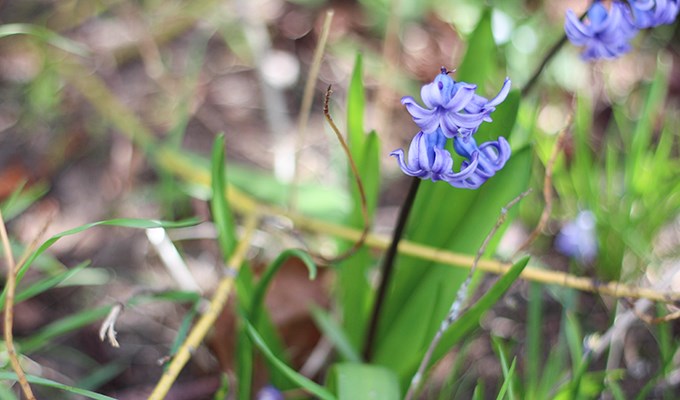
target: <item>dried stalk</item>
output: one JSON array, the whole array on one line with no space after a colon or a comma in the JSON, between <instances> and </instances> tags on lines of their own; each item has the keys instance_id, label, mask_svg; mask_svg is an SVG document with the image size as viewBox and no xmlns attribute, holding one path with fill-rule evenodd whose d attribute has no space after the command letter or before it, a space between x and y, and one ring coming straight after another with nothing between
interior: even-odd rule
<instances>
[{"instance_id":1,"label":"dried stalk","mask_svg":"<svg viewBox=\"0 0 680 400\"><path fill-rule=\"evenodd\" d=\"M5 303L4 334L5 344L12 367L16 374L25 397L30 400L36 400L31 387L20 364L13 340L13 330L14 304L16 285L16 267L4 221L0 210L0 238L2 241L7 266L7 281L6 279L7 293Z\"/></svg>"}]
</instances>

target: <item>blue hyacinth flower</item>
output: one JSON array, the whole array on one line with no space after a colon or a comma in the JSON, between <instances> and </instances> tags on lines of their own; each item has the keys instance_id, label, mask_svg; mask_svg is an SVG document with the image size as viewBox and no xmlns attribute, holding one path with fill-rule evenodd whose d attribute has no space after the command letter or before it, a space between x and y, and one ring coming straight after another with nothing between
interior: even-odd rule
<instances>
[{"instance_id":1,"label":"blue hyacinth flower","mask_svg":"<svg viewBox=\"0 0 680 400\"><path fill-rule=\"evenodd\" d=\"M408 156L408 162L405 161L404 151L400 149L393 151L390 155L396 157L400 167L405 174L423 179L430 179L434 181L444 181L457 188L474 189L478 188L504 166L512 153L508 143L502 136L496 141L486 142L478 147L475 140L472 136L460 137L453 139L453 146L457 154L465 158L461 164L459 173L453 171L454 161L450 152L445 147L449 141L439 129L433 133L427 134L421 131L413 139L410 146Z\"/></svg>"},{"instance_id":2,"label":"blue hyacinth flower","mask_svg":"<svg viewBox=\"0 0 680 400\"><path fill-rule=\"evenodd\" d=\"M638 30L633 24L630 10L628 6L619 1L612 2L609 12L600 1L596 1L587 12L587 23L579 20L572 10L567 10L565 25L565 31L568 38L574 45L584 47L582 54L583 60L606 59L613 59L630 50L630 40L637 34Z\"/></svg>"},{"instance_id":3,"label":"blue hyacinth flower","mask_svg":"<svg viewBox=\"0 0 680 400\"><path fill-rule=\"evenodd\" d=\"M630 0L629 3L631 7L633 16L631 21L638 29L644 29L654 27L665 24L672 24L675 20L680 10L680 2L676 0Z\"/></svg>"},{"instance_id":4,"label":"blue hyacinth flower","mask_svg":"<svg viewBox=\"0 0 680 400\"><path fill-rule=\"evenodd\" d=\"M400 167L405 174L423 179L430 179L433 181L460 182L472 177L478 164L478 154L471 155L465 167L459 172L453 172L453 159L450 151L444 148L448 140L439 129L432 133L425 133L421 131L414 137L410 144L407 163L405 157L403 149L394 150L390 155L396 157Z\"/></svg>"},{"instance_id":5,"label":"blue hyacinth flower","mask_svg":"<svg viewBox=\"0 0 680 400\"><path fill-rule=\"evenodd\" d=\"M415 122L424 133L428 134L440 129L446 137L451 138L456 136L473 134L484 121L491 121L490 115L495 109L507 96L510 89L510 80L506 78L503 86L497 96L490 100L476 94L476 85L463 82L457 82L451 78L446 68L442 68L440 73L432 83L424 85L421 90L421 97L426 108L421 107L411 96L404 96L401 101L413 118Z\"/></svg>"}]
</instances>

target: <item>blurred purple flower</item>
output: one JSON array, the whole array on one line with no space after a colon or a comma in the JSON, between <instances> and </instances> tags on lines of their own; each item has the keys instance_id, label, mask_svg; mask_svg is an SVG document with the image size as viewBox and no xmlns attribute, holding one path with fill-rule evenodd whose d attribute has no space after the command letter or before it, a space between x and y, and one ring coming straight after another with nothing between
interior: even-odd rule
<instances>
[{"instance_id":1,"label":"blurred purple flower","mask_svg":"<svg viewBox=\"0 0 680 400\"><path fill-rule=\"evenodd\" d=\"M420 107L411 95L403 97L401 101L423 132L429 134L440 128L444 135L449 138L456 136L468 136L474 133L484 121L491 121L490 115L495 109L507 96L510 89L510 80L506 78L503 86L497 96L490 100L475 94L476 85L463 82L456 82L449 75L449 71L442 67L440 72L432 83L424 85L421 90L421 98L427 108Z\"/></svg>"},{"instance_id":2,"label":"blurred purple flower","mask_svg":"<svg viewBox=\"0 0 680 400\"><path fill-rule=\"evenodd\" d=\"M282 393L274 387L270 385L266 385L257 392L255 399L258 400L283 400L285 399Z\"/></svg>"},{"instance_id":3,"label":"blurred purple flower","mask_svg":"<svg viewBox=\"0 0 680 400\"><path fill-rule=\"evenodd\" d=\"M587 23L579 20L572 10L567 11L565 23L565 31L568 38L574 45L584 47L582 54L583 60L606 59L613 59L630 50L629 41L637 34L638 30L632 23L631 11L626 4L616 0L612 2L609 12L600 1L596 1L587 12Z\"/></svg>"},{"instance_id":4,"label":"blurred purple flower","mask_svg":"<svg viewBox=\"0 0 680 400\"><path fill-rule=\"evenodd\" d=\"M559 252L580 262L585 263L589 263L593 261L597 254L596 223L594 214L589 211L581 211L575 219L565 224L557 236L555 243L555 247Z\"/></svg>"},{"instance_id":5,"label":"blurred purple flower","mask_svg":"<svg viewBox=\"0 0 680 400\"><path fill-rule=\"evenodd\" d=\"M672 24L675 20L680 10L680 2L677 0L629 0L633 15L632 22L636 27L642 29L654 27L665 24Z\"/></svg>"}]
</instances>

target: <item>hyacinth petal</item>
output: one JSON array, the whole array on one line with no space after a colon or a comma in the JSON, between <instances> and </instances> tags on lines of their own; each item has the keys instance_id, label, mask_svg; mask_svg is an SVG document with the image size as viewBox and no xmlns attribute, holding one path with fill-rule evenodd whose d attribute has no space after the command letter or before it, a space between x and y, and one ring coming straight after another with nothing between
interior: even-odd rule
<instances>
[{"instance_id":1,"label":"hyacinth petal","mask_svg":"<svg viewBox=\"0 0 680 400\"><path fill-rule=\"evenodd\" d=\"M423 178L428 174L423 169L417 168L412 168L404 162L404 153L403 149L398 149L391 152L390 155L396 157L399 165L401 169L406 175Z\"/></svg>"},{"instance_id":2,"label":"hyacinth petal","mask_svg":"<svg viewBox=\"0 0 680 400\"><path fill-rule=\"evenodd\" d=\"M456 84L457 88L455 93L448 102L443 106L446 110L458 112L462 110L472 99L477 86L472 84L462 83Z\"/></svg>"},{"instance_id":3,"label":"hyacinth petal","mask_svg":"<svg viewBox=\"0 0 680 400\"><path fill-rule=\"evenodd\" d=\"M435 155L434 157L434 161L431 168L432 174L432 180L440 180L448 173L450 173L453 166L453 160L451 154L447 151L443 149L435 148L434 151Z\"/></svg>"},{"instance_id":4,"label":"hyacinth petal","mask_svg":"<svg viewBox=\"0 0 680 400\"><path fill-rule=\"evenodd\" d=\"M498 94L487 103L485 107L494 107L498 105L504 101L507 97L510 91L511 85L510 78L506 77L502 87Z\"/></svg>"},{"instance_id":5,"label":"hyacinth petal","mask_svg":"<svg viewBox=\"0 0 680 400\"><path fill-rule=\"evenodd\" d=\"M438 86L438 82L436 81L429 84L424 85L421 89L421 98L424 104L429 108L433 108L444 105L444 101L441 90Z\"/></svg>"},{"instance_id":6,"label":"hyacinth petal","mask_svg":"<svg viewBox=\"0 0 680 400\"><path fill-rule=\"evenodd\" d=\"M581 46L585 45L592 36L591 30L581 22L572 10L567 10L565 24L565 32L567 36L572 43L577 46Z\"/></svg>"},{"instance_id":7,"label":"hyacinth petal","mask_svg":"<svg viewBox=\"0 0 680 400\"><path fill-rule=\"evenodd\" d=\"M453 130L450 128L455 127L476 130L479 126L484 121L487 116L487 113L468 114L462 113L448 113L443 116L445 126L447 130ZM457 128L455 131L457 134Z\"/></svg>"},{"instance_id":8,"label":"hyacinth petal","mask_svg":"<svg viewBox=\"0 0 680 400\"><path fill-rule=\"evenodd\" d=\"M439 125L439 117L437 111L423 108L417 104L413 98L409 96L402 98L401 103L406 106L407 110L412 117L414 121L424 132L429 133L435 131Z\"/></svg>"}]
</instances>

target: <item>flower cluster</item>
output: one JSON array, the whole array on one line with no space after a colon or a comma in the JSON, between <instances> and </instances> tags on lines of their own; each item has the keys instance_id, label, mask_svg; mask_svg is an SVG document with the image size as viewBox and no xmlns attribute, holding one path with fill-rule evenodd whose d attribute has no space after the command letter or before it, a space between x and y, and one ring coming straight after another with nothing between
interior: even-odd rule
<instances>
[{"instance_id":1,"label":"flower cluster","mask_svg":"<svg viewBox=\"0 0 680 400\"><path fill-rule=\"evenodd\" d=\"M410 145L407 163L403 149L394 150L390 155L397 157L398 163L405 174L434 181L444 181L457 188L476 189L503 167L510 156L511 152L508 142L501 136L498 140L477 145L474 135L482 123L491 120L490 115L507 96L510 89L510 80L506 79L498 95L489 100L475 93L476 85L454 81L444 67L433 82L422 86L421 97L426 108L421 107L411 96L402 97L402 102L421 130L413 139ZM460 172L453 172L454 162L453 157L447 145L466 160L461 162ZM453 146L448 145L449 140L453 140Z\"/></svg>"},{"instance_id":2,"label":"flower cluster","mask_svg":"<svg viewBox=\"0 0 680 400\"><path fill-rule=\"evenodd\" d=\"M596 0L589 9L584 20L579 20L571 9L567 11L565 23L565 31L568 38L574 45L583 47L582 58L586 60L601 59L612 59L630 50L630 41L640 30L674 22L680 9L680 0L630 0L626 2L618 0L613 1L608 11L601 1Z\"/></svg>"}]
</instances>

